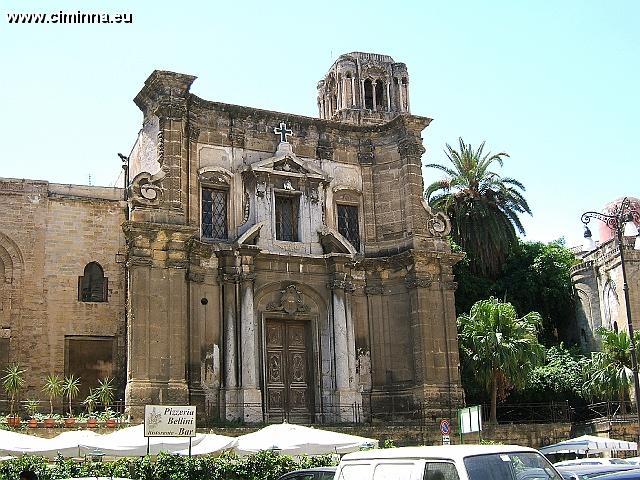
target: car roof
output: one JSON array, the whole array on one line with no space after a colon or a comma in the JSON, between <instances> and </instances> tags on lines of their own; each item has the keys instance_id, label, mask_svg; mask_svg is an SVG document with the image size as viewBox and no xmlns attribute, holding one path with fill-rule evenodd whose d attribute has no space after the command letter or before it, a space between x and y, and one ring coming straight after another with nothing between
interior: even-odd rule
<instances>
[{"instance_id":1,"label":"car roof","mask_svg":"<svg viewBox=\"0 0 640 480\"><path fill-rule=\"evenodd\" d=\"M616 473L611 473L595 477L598 480L625 480L640 479L640 469L636 468L636 469L627 470L615 472Z\"/></svg>"},{"instance_id":2,"label":"car roof","mask_svg":"<svg viewBox=\"0 0 640 480\"><path fill-rule=\"evenodd\" d=\"M296 473L305 472L315 472L313 471L322 472L335 472L337 468L336 466L326 466L322 467L314 467L287 472L285 475Z\"/></svg>"},{"instance_id":3,"label":"car roof","mask_svg":"<svg viewBox=\"0 0 640 480\"><path fill-rule=\"evenodd\" d=\"M566 471L578 474L613 472L630 470L634 469L638 469L638 465L628 464L599 464L597 465L576 465L556 466L555 468L559 471Z\"/></svg>"},{"instance_id":4,"label":"car roof","mask_svg":"<svg viewBox=\"0 0 640 480\"><path fill-rule=\"evenodd\" d=\"M477 455L502 453L529 452L540 453L532 448L514 445L488 445L466 444L464 445L432 446L410 447L403 447L387 449L376 449L356 452L348 454L342 457L342 460L359 460L376 459L399 458L431 458L461 460L466 457Z\"/></svg>"}]
</instances>

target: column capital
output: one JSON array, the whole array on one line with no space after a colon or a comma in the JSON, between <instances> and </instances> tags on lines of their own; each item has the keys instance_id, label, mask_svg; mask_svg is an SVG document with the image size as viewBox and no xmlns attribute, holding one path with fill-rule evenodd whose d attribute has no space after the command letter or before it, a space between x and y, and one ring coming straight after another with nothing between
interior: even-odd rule
<instances>
[{"instance_id":1,"label":"column capital","mask_svg":"<svg viewBox=\"0 0 640 480\"><path fill-rule=\"evenodd\" d=\"M225 283L229 284L234 283L239 283L240 279L240 275L236 273L220 273L218 277L219 283Z\"/></svg>"},{"instance_id":2,"label":"column capital","mask_svg":"<svg viewBox=\"0 0 640 480\"><path fill-rule=\"evenodd\" d=\"M351 293L355 291L355 287L353 283L346 273L336 272L327 284L328 288L332 290L343 290L348 293Z\"/></svg>"},{"instance_id":3,"label":"column capital","mask_svg":"<svg viewBox=\"0 0 640 480\"><path fill-rule=\"evenodd\" d=\"M425 274L416 275L415 272L409 272L405 277L404 281L407 289L420 288L427 288L431 286L433 282L433 279L431 275L425 273Z\"/></svg>"},{"instance_id":4,"label":"column capital","mask_svg":"<svg viewBox=\"0 0 640 480\"><path fill-rule=\"evenodd\" d=\"M243 272L239 274L237 274L238 282L241 283L252 282L256 279L256 274L253 272Z\"/></svg>"}]
</instances>

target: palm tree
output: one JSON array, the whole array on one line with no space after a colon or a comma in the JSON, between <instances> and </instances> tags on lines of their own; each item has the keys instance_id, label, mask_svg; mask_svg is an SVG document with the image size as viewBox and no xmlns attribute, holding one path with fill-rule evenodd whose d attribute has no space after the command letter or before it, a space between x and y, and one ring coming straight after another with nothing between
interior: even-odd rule
<instances>
[{"instance_id":1,"label":"palm tree","mask_svg":"<svg viewBox=\"0 0 640 480\"><path fill-rule=\"evenodd\" d=\"M503 152L495 154L483 153L484 142L475 150L459 137L459 152L446 143L445 152L453 167L437 164L427 164L426 167L435 168L445 173L445 178L429 185L425 191L425 197L432 208L443 211L450 217L452 224L452 238L469 256L472 272L494 278L498 274L510 248L517 240L516 230L524 235L524 229L518 215L522 213L532 213L521 192L526 188L518 181L509 177L502 177L490 169L496 163L503 167L503 157L510 156Z\"/></svg>"},{"instance_id":2,"label":"palm tree","mask_svg":"<svg viewBox=\"0 0 640 480\"><path fill-rule=\"evenodd\" d=\"M4 372L5 374L2 378L2 384L4 389L10 396L10 416L13 417L16 397L24 385L24 376L25 371L17 362L6 367Z\"/></svg>"},{"instance_id":3,"label":"palm tree","mask_svg":"<svg viewBox=\"0 0 640 480\"><path fill-rule=\"evenodd\" d=\"M608 328L600 327L595 331L601 336L602 344L601 351L592 353L590 375L585 385L586 389L592 393L609 399L618 397L621 407L621 413L626 413L625 399L630 387L633 383L633 374L631 365L630 346L630 337L627 331L617 332ZM636 344L640 344L640 332L634 332L634 337Z\"/></svg>"},{"instance_id":4,"label":"palm tree","mask_svg":"<svg viewBox=\"0 0 640 480\"><path fill-rule=\"evenodd\" d=\"M50 416L53 416L53 400L56 398L61 396L63 392L63 382L61 378L56 374L51 373L47 376L44 384L42 390L44 392L48 395L50 404Z\"/></svg>"},{"instance_id":5,"label":"palm tree","mask_svg":"<svg viewBox=\"0 0 640 480\"><path fill-rule=\"evenodd\" d=\"M507 381L517 388L522 387L530 371L544 360L544 347L538 342L537 333L542 317L536 312L531 312L519 319L514 308L509 302L503 303L492 297L487 300L480 300L473 305L469 313L458 316L458 326L461 352L463 360L474 371L489 393L491 400L490 423L497 423L496 411L498 387L501 381Z\"/></svg>"},{"instance_id":6,"label":"palm tree","mask_svg":"<svg viewBox=\"0 0 640 480\"><path fill-rule=\"evenodd\" d=\"M70 376L64 378L62 388L63 394L67 397L68 401L69 412L69 416L73 416L72 407L72 400L79 394L80 379L71 374Z\"/></svg>"}]
</instances>

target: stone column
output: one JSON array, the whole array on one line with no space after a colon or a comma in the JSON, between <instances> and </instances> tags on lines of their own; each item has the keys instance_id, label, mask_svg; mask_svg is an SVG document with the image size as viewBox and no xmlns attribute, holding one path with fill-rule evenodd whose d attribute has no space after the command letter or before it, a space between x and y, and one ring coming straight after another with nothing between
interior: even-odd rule
<instances>
[{"instance_id":1,"label":"stone column","mask_svg":"<svg viewBox=\"0 0 640 480\"><path fill-rule=\"evenodd\" d=\"M355 94L355 90L354 81L355 81L354 77L351 77L351 91L352 101L351 105L353 108L356 104Z\"/></svg>"},{"instance_id":2,"label":"stone column","mask_svg":"<svg viewBox=\"0 0 640 480\"><path fill-rule=\"evenodd\" d=\"M263 421L262 410L262 397L258 382L258 350L257 325L254 310L254 287L255 273L249 271L240 274L240 291L241 299L240 322L240 336L241 384L240 399L243 405L243 418L245 422L254 423Z\"/></svg>"},{"instance_id":3,"label":"stone column","mask_svg":"<svg viewBox=\"0 0 640 480\"><path fill-rule=\"evenodd\" d=\"M365 81L364 79L361 79L361 103L360 107L361 109L365 109L366 108L365 95L365 89L364 85Z\"/></svg>"},{"instance_id":4,"label":"stone column","mask_svg":"<svg viewBox=\"0 0 640 480\"><path fill-rule=\"evenodd\" d=\"M403 106L402 86L402 80L400 79L398 79L398 84L399 104L399 111L404 111Z\"/></svg>"},{"instance_id":5,"label":"stone column","mask_svg":"<svg viewBox=\"0 0 640 480\"><path fill-rule=\"evenodd\" d=\"M387 111L391 111L391 103L390 86L390 82L387 81L386 84L387 105Z\"/></svg>"},{"instance_id":6,"label":"stone column","mask_svg":"<svg viewBox=\"0 0 640 480\"><path fill-rule=\"evenodd\" d=\"M439 264L431 266L419 263L405 276L405 284L408 290L411 303L411 316L410 320L415 370L415 387L414 394L417 401L425 402L429 405L448 405L456 409L463 399L458 370L459 365L453 292L452 274L445 273L444 262L451 263L455 261L454 254ZM430 274L429 270L441 272L436 276Z\"/></svg>"},{"instance_id":7,"label":"stone column","mask_svg":"<svg viewBox=\"0 0 640 480\"><path fill-rule=\"evenodd\" d=\"M409 82L407 77L406 84L406 91L405 89L406 102L407 106L405 111L410 112L410 105L409 86Z\"/></svg>"},{"instance_id":8,"label":"stone column","mask_svg":"<svg viewBox=\"0 0 640 480\"><path fill-rule=\"evenodd\" d=\"M353 291L353 287L346 274L342 272L335 272L329 286L332 292L333 326L335 365L335 395L334 399L338 420L344 422L353 422L353 404L361 404L362 399L354 384L355 370L355 345L350 346L349 341L354 342L353 326L349 319L350 315L347 311L348 304L346 300L345 292Z\"/></svg>"},{"instance_id":9,"label":"stone column","mask_svg":"<svg viewBox=\"0 0 640 480\"><path fill-rule=\"evenodd\" d=\"M373 106L372 110L375 111L377 110L376 96L377 92L377 81L372 81L372 108Z\"/></svg>"},{"instance_id":10,"label":"stone column","mask_svg":"<svg viewBox=\"0 0 640 480\"><path fill-rule=\"evenodd\" d=\"M184 405L189 403L189 379L185 376L189 357L188 347L189 343L188 290L186 275L188 263L186 242L197 232L195 228L178 225L162 225L133 222L126 222L123 226L127 240L130 281L128 304L129 311L128 342L128 381L125 393L127 412L136 420L142 418L145 404L165 404Z\"/></svg>"},{"instance_id":11,"label":"stone column","mask_svg":"<svg viewBox=\"0 0 640 480\"><path fill-rule=\"evenodd\" d=\"M222 285L223 321L223 386L225 394L225 418L229 420L234 420L239 418L238 378L237 357L236 300L236 295L238 275L233 273L224 273L219 277Z\"/></svg>"}]
</instances>

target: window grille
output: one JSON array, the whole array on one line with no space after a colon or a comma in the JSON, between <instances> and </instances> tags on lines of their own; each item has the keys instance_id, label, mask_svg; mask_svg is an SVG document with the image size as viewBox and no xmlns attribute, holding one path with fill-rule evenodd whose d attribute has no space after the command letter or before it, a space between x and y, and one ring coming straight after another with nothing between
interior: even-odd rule
<instances>
[{"instance_id":1,"label":"window grille","mask_svg":"<svg viewBox=\"0 0 640 480\"><path fill-rule=\"evenodd\" d=\"M358 216L358 207L350 205L337 205L338 223L338 232L342 235L353 245L356 250L360 249L359 225Z\"/></svg>"},{"instance_id":2,"label":"window grille","mask_svg":"<svg viewBox=\"0 0 640 480\"><path fill-rule=\"evenodd\" d=\"M108 280L104 275L102 267L97 262L91 262L85 266L83 276L78 277L78 300L84 302L106 302L108 298Z\"/></svg>"},{"instance_id":3,"label":"window grille","mask_svg":"<svg viewBox=\"0 0 640 480\"><path fill-rule=\"evenodd\" d=\"M281 195L276 195L275 200L275 208L276 240L293 241L298 241L298 210L299 204L298 197Z\"/></svg>"},{"instance_id":4,"label":"window grille","mask_svg":"<svg viewBox=\"0 0 640 480\"><path fill-rule=\"evenodd\" d=\"M226 190L219 189L203 188L202 191L202 236L206 238L217 239L227 239L227 194Z\"/></svg>"}]
</instances>

